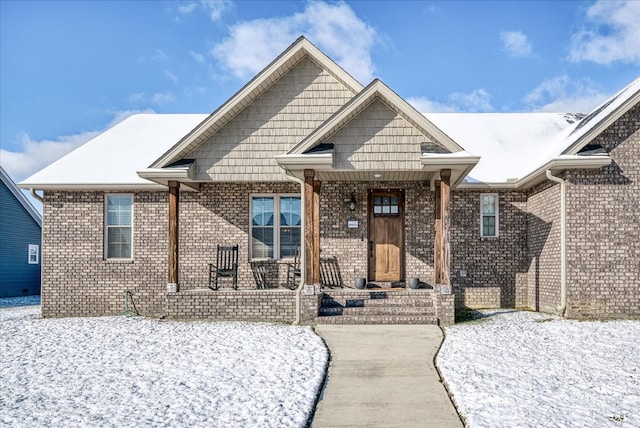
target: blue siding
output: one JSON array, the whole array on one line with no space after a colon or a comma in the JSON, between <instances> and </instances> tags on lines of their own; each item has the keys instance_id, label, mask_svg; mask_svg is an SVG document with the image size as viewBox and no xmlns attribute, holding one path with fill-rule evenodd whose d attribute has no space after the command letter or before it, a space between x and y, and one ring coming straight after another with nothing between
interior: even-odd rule
<instances>
[{"instance_id":1,"label":"blue siding","mask_svg":"<svg viewBox=\"0 0 640 428\"><path fill-rule=\"evenodd\" d=\"M4 182L0 181L0 297L5 297L40 294L41 268L41 228L20 202L14 196ZM29 244L37 244L40 249L38 264L28 264L28 248Z\"/></svg>"}]
</instances>

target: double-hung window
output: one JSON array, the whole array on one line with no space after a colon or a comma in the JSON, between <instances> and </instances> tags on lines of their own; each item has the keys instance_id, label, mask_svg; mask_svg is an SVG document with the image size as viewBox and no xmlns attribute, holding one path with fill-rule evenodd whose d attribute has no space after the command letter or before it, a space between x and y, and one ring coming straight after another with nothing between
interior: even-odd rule
<instances>
[{"instance_id":1,"label":"double-hung window","mask_svg":"<svg viewBox=\"0 0 640 428\"><path fill-rule=\"evenodd\" d=\"M481 237L498 237L499 223L499 207L498 194L481 194L480 210L481 218Z\"/></svg>"},{"instance_id":2,"label":"double-hung window","mask_svg":"<svg viewBox=\"0 0 640 428\"><path fill-rule=\"evenodd\" d=\"M39 264L39 245L33 244L29 244L28 247L28 264Z\"/></svg>"},{"instance_id":3,"label":"double-hung window","mask_svg":"<svg viewBox=\"0 0 640 428\"><path fill-rule=\"evenodd\" d=\"M293 257L301 241L301 200L297 195L255 195L251 197L251 258L268 258L277 259L285 257Z\"/></svg>"},{"instance_id":4,"label":"double-hung window","mask_svg":"<svg viewBox=\"0 0 640 428\"><path fill-rule=\"evenodd\" d=\"M133 219L133 195L129 194L110 194L105 196L105 259L132 259L132 241L133 235L132 231Z\"/></svg>"}]
</instances>

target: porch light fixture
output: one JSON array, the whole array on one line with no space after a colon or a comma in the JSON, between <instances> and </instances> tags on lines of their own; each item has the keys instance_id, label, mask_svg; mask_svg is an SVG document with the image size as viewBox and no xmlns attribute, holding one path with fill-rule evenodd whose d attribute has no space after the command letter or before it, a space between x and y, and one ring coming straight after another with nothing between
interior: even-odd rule
<instances>
[{"instance_id":1,"label":"porch light fixture","mask_svg":"<svg viewBox=\"0 0 640 428\"><path fill-rule=\"evenodd\" d=\"M350 211L355 211L356 206L356 202L355 197L353 192L351 195L351 198L348 205Z\"/></svg>"}]
</instances>

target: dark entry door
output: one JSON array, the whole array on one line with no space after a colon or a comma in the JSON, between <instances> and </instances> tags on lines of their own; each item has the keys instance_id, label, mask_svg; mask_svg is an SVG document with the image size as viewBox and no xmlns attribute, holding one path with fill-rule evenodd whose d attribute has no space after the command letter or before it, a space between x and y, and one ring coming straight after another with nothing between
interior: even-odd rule
<instances>
[{"instance_id":1,"label":"dark entry door","mask_svg":"<svg viewBox=\"0 0 640 428\"><path fill-rule=\"evenodd\" d=\"M382 191L374 190L369 193L369 274L369 280L376 281L399 281L403 279L404 229L404 192L400 190L388 190Z\"/></svg>"}]
</instances>

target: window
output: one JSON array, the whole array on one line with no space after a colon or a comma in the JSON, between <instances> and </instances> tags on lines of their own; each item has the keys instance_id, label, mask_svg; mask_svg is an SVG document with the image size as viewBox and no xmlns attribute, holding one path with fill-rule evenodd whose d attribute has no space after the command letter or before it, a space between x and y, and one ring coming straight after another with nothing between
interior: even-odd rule
<instances>
[{"instance_id":1,"label":"window","mask_svg":"<svg viewBox=\"0 0 640 428\"><path fill-rule=\"evenodd\" d=\"M481 194L481 237L498 237L499 223L498 221L499 215L498 194Z\"/></svg>"},{"instance_id":2,"label":"window","mask_svg":"<svg viewBox=\"0 0 640 428\"><path fill-rule=\"evenodd\" d=\"M399 201L398 196L375 196L373 204L374 214L376 216L395 216L399 215Z\"/></svg>"},{"instance_id":3,"label":"window","mask_svg":"<svg viewBox=\"0 0 640 428\"><path fill-rule=\"evenodd\" d=\"M28 244L28 264L38 264L39 262L39 245L32 244Z\"/></svg>"},{"instance_id":4,"label":"window","mask_svg":"<svg viewBox=\"0 0 640 428\"><path fill-rule=\"evenodd\" d=\"M301 241L301 200L299 196L287 195L271 195L259 196L255 195L251 199L251 258L271 258L276 259L284 257L293 257Z\"/></svg>"},{"instance_id":5,"label":"window","mask_svg":"<svg viewBox=\"0 0 640 428\"><path fill-rule=\"evenodd\" d=\"M132 258L132 228L133 206L133 195L127 194L113 194L111 195L106 195L105 212L105 251L106 259L128 259Z\"/></svg>"}]
</instances>

